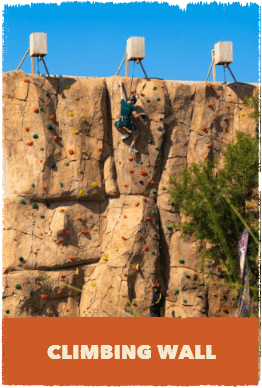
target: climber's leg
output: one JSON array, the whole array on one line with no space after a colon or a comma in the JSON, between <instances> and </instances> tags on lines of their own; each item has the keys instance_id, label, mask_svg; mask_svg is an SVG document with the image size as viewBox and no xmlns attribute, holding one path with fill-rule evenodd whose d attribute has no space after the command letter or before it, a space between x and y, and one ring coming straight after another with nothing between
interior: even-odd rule
<instances>
[{"instance_id":1,"label":"climber's leg","mask_svg":"<svg viewBox=\"0 0 262 388\"><path fill-rule=\"evenodd\" d=\"M129 137L129 135L126 128L120 125L122 124L120 122L121 120L118 121L117 122L116 120L115 125L117 129L120 134L123 133L123 137L122 135L121 139L127 139L125 138Z\"/></svg>"},{"instance_id":2,"label":"climber's leg","mask_svg":"<svg viewBox=\"0 0 262 388\"><path fill-rule=\"evenodd\" d=\"M139 137L139 133L137 129L133 131L133 139L130 147L130 151L133 152L139 152L139 151L135 149L135 144L137 140Z\"/></svg>"}]
</instances>

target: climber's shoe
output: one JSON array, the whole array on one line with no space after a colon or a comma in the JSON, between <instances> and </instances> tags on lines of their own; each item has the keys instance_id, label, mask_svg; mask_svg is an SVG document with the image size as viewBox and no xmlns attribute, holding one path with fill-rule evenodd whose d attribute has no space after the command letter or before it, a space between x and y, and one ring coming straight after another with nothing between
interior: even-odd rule
<instances>
[{"instance_id":1,"label":"climber's shoe","mask_svg":"<svg viewBox=\"0 0 262 388\"><path fill-rule=\"evenodd\" d=\"M129 134L127 132L125 133L124 134L121 138L123 140L129 137Z\"/></svg>"},{"instance_id":2,"label":"climber's shoe","mask_svg":"<svg viewBox=\"0 0 262 388\"><path fill-rule=\"evenodd\" d=\"M135 147L130 147L129 152L131 152L138 153L139 151L134 148Z\"/></svg>"}]
</instances>

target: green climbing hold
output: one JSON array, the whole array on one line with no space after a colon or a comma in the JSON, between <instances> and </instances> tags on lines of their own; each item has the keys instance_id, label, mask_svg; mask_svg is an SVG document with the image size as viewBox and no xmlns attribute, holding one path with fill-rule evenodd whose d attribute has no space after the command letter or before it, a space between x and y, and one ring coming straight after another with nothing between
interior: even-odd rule
<instances>
[{"instance_id":1,"label":"green climbing hold","mask_svg":"<svg viewBox=\"0 0 262 388\"><path fill-rule=\"evenodd\" d=\"M179 260L180 265L181 264L184 264L184 260Z\"/></svg>"},{"instance_id":2,"label":"green climbing hold","mask_svg":"<svg viewBox=\"0 0 262 388\"><path fill-rule=\"evenodd\" d=\"M178 316L178 318L181 318L181 316Z\"/></svg>"},{"instance_id":3,"label":"green climbing hold","mask_svg":"<svg viewBox=\"0 0 262 388\"><path fill-rule=\"evenodd\" d=\"M163 168L164 172L167 168Z\"/></svg>"},{"instance_id":4,"label":"green climbing hold","mask_svg":"<svg viewBox=\"0 0 262 388\"><path fill-rule=\"evenodd\" d=\"M168 189L164 186L163 185L162 190L166 190Z\"/></svg>"},{"instance_id":5,"label":"green climbing hold","mask_svg":"<svg viewBox=\"0 0 262 388\"><path fill-rule=\"evenodd\" d=\"M51 166L51 168L54 168L55 167L55 163L52 163Z\"/></svg>"},{"instance_id":6,"label":"green climbing hold","mask_svg":"<svg viewBox=\"0 0 262 388\"><path fill-rule=\"evenodd\" d=\"M171 205L174 206L174 202L171 202Z\"/></svg>"},{"instance_id":7,"label":"green climbing hold","mask_svg":"<svg viewBox=\"0 0 262 388\"><path fill-rule=\"evenodd\" d=\"M191 277L187 274L185 274L186 279L187 278L189 278Z\"/></svg>"},{"instance_id":8,"label":"green climbing hold","mask_svg":"<svg viewBox=\"0 0 262 388\"><path fill-rule=\"evenodd\" d=\"M96 206L91 206L91 210L92 208L94 211L95 207Z\"/></svg>"},{"instance_id":9,"label":"green climbing hold","mask_svg":"<svg viewBox=\"0 0 262 388\"><path fill-rule=\"evenodd\" d=\"M23 261L23 257L19 257L19 261L22 262Z\"/></svg>"},{"instance_id":10,"label":"green climbing hold","mask_svg":"<svg viewBox=\"0 0 262 388\"><path fill-rule=\"evenodd\" d=\"M159 150L159 147L156 147L155 150Z\"/></svg>"},{"instance_id":11,"label":"green climbing hold","mask_svg":"<svg viewBox=\"0 0 262 388\"><path fill-rule=\"evenodd\" d=\"M29 294L30 292L30 295L33 295L33 290L30 290Z\"/></svg>"},{"instance_id":12,"label":"green climbing hold","mask_svg":"<svg viewBox=\"0 0 262 388\"><path fill-rule=\"evenodd\" d=\"M65 84L64 87L64 89L69 89L70 87L70 85L69 84Z\"/></svg>"},{"instance_id":13,"label":"green climbing hold","mask_svg":"<svg viewBox=\"0 0 262 388\"><path fill-rule=\"evenodd\" d=\"M39 107L39 111L40 109L42 112L43 108L44 107Z\"/></svg>"},{"instance_id":14,"label":"green climbing hold","mask_svg":"<svg viewBox=\"0 0 262 388\"><path fill-rule=\"evenodd\" d=\"M153 90L156 90L157 89L156 85L154 88L153 86Z\"/></svg>"},{"instance_id":15,"label":"green climbing hold","mask_svg":"<svg viewBox=\"0 0 262 388\"><path fill-rule=\"evenodd\" d=\"M160 161L161 159L162 158L158 158L157 161Z\"/></svg>"},{"instance_id":16,"label":"green climbing hold","mask_svg":"<svg viewBox=\"0 0 262 388\"><path fill-rule=\"evenodd\" d=\"M210 268L212 266L209 264L207 264L207 267Z\"/></svg>"},{"instance_id":17,"label":"green climbing hold","mask_svg":"<svg viewBox=\"0 0 262 388\"><path fill-rule=\"evenodd\" d=\"M155 219L154 222L155 223L159 220L157 219Z\"/></svg>"},{"instance_id":18,"label":"green climbing hold","mask_svg":"<svg viewBox=\"0 0 262 388\"><path fill-rule=\"evenodd\" d=\"M18 284L14 287L17 289L21 289L21 285L19 284Z\"/></svg>"},{"instance_id":19,"label":"green climbing hold","mask_svg":"<svg viewBox=\"0 0 262 388\"><path fill-rule=\"evenodd\" d=\"M142 161L140 161L139 164L142 164Z\"/></svg>"},{"instance_id":20,"label":"green climbing hold","mask_svg":"<svg viewBox=\"0 0 262 388\"><path fill-rule=\"evenodd\" d=\"M35 185L33 184L30 186L35 187Z\"/></svg>"},{"instance_id":21,"label":"green climbing hold","mask_svg":"<svg viewBox=\"0 0 262 388\"><path fill-rule=\"evenodd\" d=\"M15 238L14 241L17 241Z\"/></svg>"},{"instance_id":22,"label":"green climbing hold","mask_svg":"<svg viewBox=\"0 0 262 388\"><path fill-rule=\"evenodd\" d=\"M179 289L175 289L175 292L178 293L179 293Z\"/></svg>"},{"instance_id":23,"label":"green climbing hold","mask_svg":"<svg viewBox=\"0 0 262 388\"><path fill-rule=\"evenodd\" d=\"M166 133L166 130L163 130L163 135L167 134Z\"/></svg>"},{"instance_id":24,"label":"green climbing hold","mask_svg":"<svg viewBox=\"0 0 262 388\"><path fill-rule=\"evenodd\" d=\"M202 298L202 295L200 294L196 296L199 298Z\"/></svg>"},{"instance_id":25,"label":"green climbing hold","mask_svg":"<svg viewBox=\"0 0 262 388\"><path fill-rule=\"evenodd\" d=\"M153 255L155 255L155 252L152 252Z\"/></svg>"},{"instance_id":26,"label":"green climbing hold","mask_svg":"<svg viewBox=\"0 0 262 388\"><path fill-rule=\"evenodd\" d=\"M153 142L150 140L148 140L148 143L151 144Z\"/></svg>"},{"instance_id":27,"label":"green climbing hold","mask_svg":"<svg viewBox=\"0 0 262 388\"><path fill-rule=\"evenodd\" d=\"M161 131L163 129L161 127L157 127L157 130Z\"/></svg>"},{"instance_id":28,"label":"green climbing hold","mask_svg":"<svg viewBox=\"0 0 262 388\"><path fill-rule=\"evenodd\" d=\"M33 136L34 139L37 139L38 137L37 133L36 135L35 133Z\"/></svg>"},{"instance_id":29,"label":"green climbing hold","mask_svg":"<svg viewBox=\"0 0 262 388\"><path fill-rule=\"evenodd\" d=\"M35 202L32 206L33 209L37 208L38 206Z\"/></svg>"},{"instance_id":30,"label":"green climbing hold","mask_svg":"<svg viewBox=\"0 0 262 388\"><path fill-rule=\"evenodd\" d=\"M21 200L19 201L23 204L25 204L25 200Z\"/></svg>"},{"instance_id":31,"label":"green climbing hold","mask_svg":"<svg viewBox=\"0 0 262 388\"><path fill-rule=\"evenodd\" d=\"M152 190L152 194L153 192L154 194L158 192L156 190Z\"/></svg>"},{"instance_id":32,"label":"green climbing hold","mask_svg":"<svg viewBox=\"0 0 262 388\"><path fill-rule=\"evenodd\" d=\"M69 163L65 163L65 166L69 166Z\"/></svg>"},{"instance_id":33,"label":"green climbing hold","mask_svg":"<svg viewBox=\"0 0 262 388\"><path fill-rule=\"evenodd\" d=\"M45 148L40 148L41 151L45 150L43 149Z\"/></svg>"},{"instance_id":34,"label":"green climbing hold","mask_svg":"<svg viewBox=\"0 0 262 388\"><path fill-rule=\"evenodd\" d=\"M53 129L52 125L47 125L47 129Z\"/></svg>"},{"instance_id":35,"label":"green climbing hold","mask_svg":"<svg viewBox=\"0 0 262 388\"><path fill-rule=\"evenodd\" d=\"M47 96L49 96L49 93L47 92L44 94Z\"/></svg>"},{"instance_id":36,"label":"green climbing hold","mask_svg":"<svg viewBox=\"0 0 262 388\"><path fill-rule=\"evenodd\" d=\"M63 187L63 183L59 182L61 183L59 183L61 187Z\"/></svg>"},{"instance_id":37,"label":"green climbing hold","mask_svg":"<svg viewBox=\"0 0 262 388\"><path fill-rule=\"evenodd\" d=\"M46 203L46 207L49 208L50 204L48 203Z\"/></svg>"},{"instance_id":38,"label":"green climbing hold","mask_svg":"<svg viewBox=\"0 0 262 388\"><path fill-rule=\"evenodd\" d=\"M152 209L152 214L155 215L155 211L153 210Z\"/></svg>"},{"instance_id":39,"label":"green climbing hold","mask_svg":"<svg viewBox=\"0 0 262 388\"><path fill-rule=\"evenodd\" d=\"M10 313L10 310L8 310L4 311L8 314Z\"/></svg>"},{"instance_id":40,"label":"green climbing hold","mask_svg":"<svg viewBox=\"0 0 262 388\"><path fill-rule=\"evenodd\" d=\"M187 300L183 300L183 303L187 303Z\"/></svg>"},{"instance_id":41,"label":"green climbing hold","mask_svg":"<svg viewBox=\"0 0 262 388\"><path fill-rule=\"evenodd\" d=\"M39 217L44 218L45 218L45 215L42 215Z\"/></svg>"},{"instance_id":42,"label":"green climbing hold","mask_svg":"<svg viewBox=\"0 0 262 388\"><path fill-rule=\"evenodd\" d=\"M157 100L158 102L160 99L160 97L158 97Z\"/></svg>"},{"instance_id":43,"label":"green climbing hold","mask_svg":"<svg viewBox=\"0 0 262 388\"><path fill-rule=\"evenodd\" d=\"M167 226L165 227L169 230L173 229L173 227L171 226Z\"/></svg>"}]
</instances>

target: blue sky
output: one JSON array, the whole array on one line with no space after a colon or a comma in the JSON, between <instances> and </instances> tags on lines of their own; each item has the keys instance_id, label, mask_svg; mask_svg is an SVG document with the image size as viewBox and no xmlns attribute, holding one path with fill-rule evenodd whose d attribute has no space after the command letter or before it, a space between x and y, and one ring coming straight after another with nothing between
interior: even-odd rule
<instances>
[{"instance_id":1,"label":"blue sky","mask_svg":"<svg viewBox=\"0 0 262 388\"><path fill-rule=\"evenodd\" d=\"M124 4L102 3L85 3L71 2L60 4L37 4L4 7L3 39L3 72L16 69L29 46L29 35L33 32L47 32L48 54L45 59L50 74L61 75L107 77L115 75L125 53L126 40L131 36L145 36L145 57L143 64L149 77L155 77L172 80L204 81L211 63L211 50L218 41L233 41L233 61L231 68L238 82L259 82L258 48L259 20L259 5L242 6L238 3L228 4L189 4L186 11L167 3L128 3ZM29 55L20 69L28 73L31 73L31 62ZM222 66L216 66L217 81L224 82L224 71ZM144 77L141 69L136 64L135 77ZM226 69L226 82L234 81ZM40 73L45 74L44 66L40 62ZM130 76L133 72L133 62L130 62ZM125 76L125 65L119 75ZM211 72L209 80L213 80Z\"/></svg>"}]
</instances>

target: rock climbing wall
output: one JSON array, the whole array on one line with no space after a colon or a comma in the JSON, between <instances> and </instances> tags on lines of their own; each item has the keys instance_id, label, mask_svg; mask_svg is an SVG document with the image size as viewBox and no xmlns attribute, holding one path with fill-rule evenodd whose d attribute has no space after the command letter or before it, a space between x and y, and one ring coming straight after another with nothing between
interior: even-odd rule
<instances>
[{"instance_id":1,"label":"rock climbing wall","mask_svg":"<svg viewBox=\"0 0 262 388\"><path fill-rule=\"evenodd\" d=\"M120 114L120 98L119 80L123 81L125 94L130 95L131 78L45 77L16 71L3 74L3 109L4 185L3 282L4 316L16 317L35 316L130 316L130 309L126 305L129 300L131 307L139 316L148 316L152 296L151 279L158 279L166 299L160 315L168 317L236 316L237 312L234 295L228 287L215 284L223 282L223 278L214 265L210 270L214 275L213 284L206 284L199 268L201 262L196 239L186 240L171 226L184 218L168 194L169 178L172 173L178 177L184 166L217 156L220 162L219 168L224 167L221 151L238 130L243 131L247 129L252 136L257 135L257 123L248 117L249 111L241 105L251 92L256 96L258 92L257 84L207 84L203 82L183 82L135 79L132 86L139 93L133 123L138 127L139 135L136 145L140 152L136 155L128 152L133 135L123 141L114 125Z\"/></svg>"}]
</instances>

